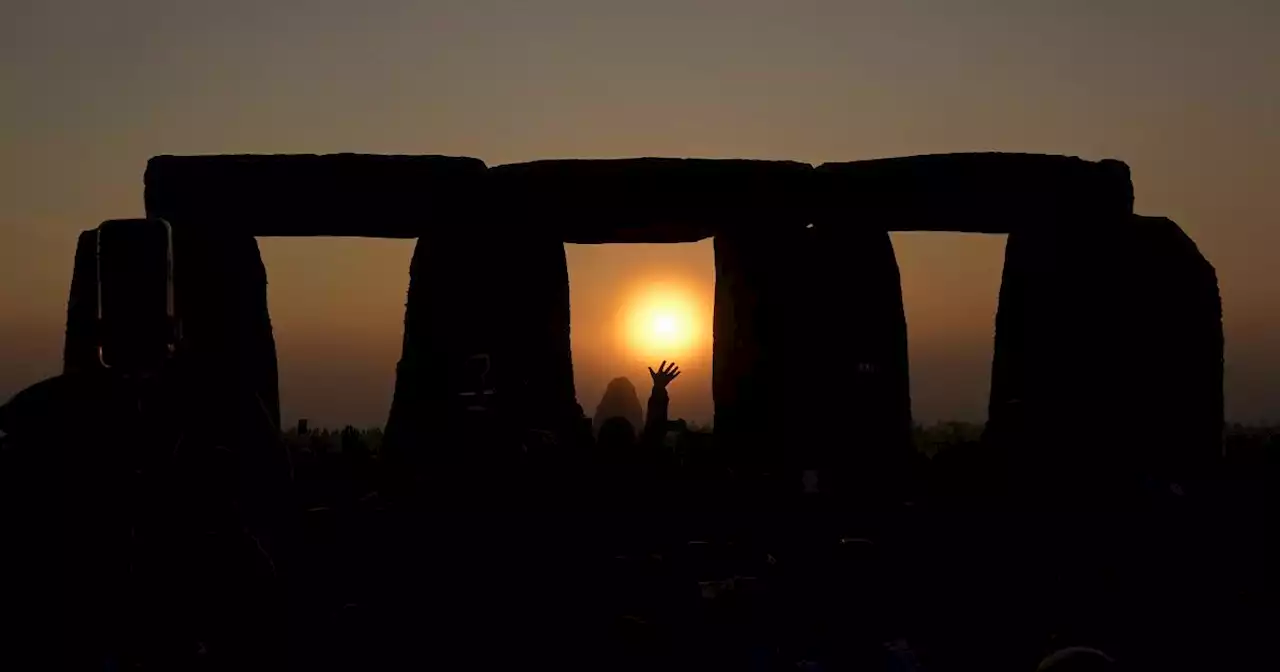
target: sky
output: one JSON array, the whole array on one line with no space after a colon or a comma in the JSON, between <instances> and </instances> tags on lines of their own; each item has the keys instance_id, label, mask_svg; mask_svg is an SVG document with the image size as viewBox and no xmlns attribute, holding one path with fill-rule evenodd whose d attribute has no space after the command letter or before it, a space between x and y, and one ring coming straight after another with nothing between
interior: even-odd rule
<instances>
[{"instance_id":1,"label":"sky","mask_svg":"<svg viewBox=\"0 0 1280 672\"><path fill-rule=\"evenodd\" d=\"M691 156L790 159L814 163L953 151L1022 151L1122 159L1132 167L1139 213L1170 217L1183 226L1218 270L1225 309L1227 417L1238 421L1280 420L1280 274L1274 269L1280 242L1280 8L1273 0L777 0L552 0L366 1L6 0L0 14L0 398L58 371L75 234L106 219L142 215L142 168L154 154L371 152L469 155L493 164L561 157ZM381 424L389 407L412 241L333 239L262 239L281 363L285 420L302 416L322 424ZM992 328L1004 240L997 236L895 233L908 315L915 415L920 419L982 419L989 380ZM646 375L640 364L585 336L608 328L627 292L667 268L696 301L710 301L711 244L659 247L573 246L569 249L579 401L591 411L608 377ZM672 386L674 412L696 418L710 413L708 347L688 349L686 374Z\"/></svg>"}]
</instances>

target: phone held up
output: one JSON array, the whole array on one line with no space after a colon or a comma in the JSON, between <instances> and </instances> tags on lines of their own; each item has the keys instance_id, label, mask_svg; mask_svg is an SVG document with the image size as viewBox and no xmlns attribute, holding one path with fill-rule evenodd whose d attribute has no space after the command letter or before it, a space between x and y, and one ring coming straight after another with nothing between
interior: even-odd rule
<instances>
[{"instance_id":1,"label":"phone held up","mask_svg":"<svg viewBox=\"0 0 1280 672\"><path fill-rule=\"evenodd\" d=\"M158 373L176 349L180 326L174 312L172 228L164 219L119 219L105 221L97 228L97 322L99 359L104 367L122 374L146 376Z\"/></svg>"}]
</instances>

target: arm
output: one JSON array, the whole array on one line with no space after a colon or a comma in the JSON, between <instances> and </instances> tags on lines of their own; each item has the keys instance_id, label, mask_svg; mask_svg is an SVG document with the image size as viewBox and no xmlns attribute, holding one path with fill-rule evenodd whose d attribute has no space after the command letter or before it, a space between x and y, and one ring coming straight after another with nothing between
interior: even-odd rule
<instances>
[{"instance_id":1,"label":"arm","mask_svg":"<svg viewBox=\"0 0 1280 672\"><path fill-rule=\"evenodd\" d=\"M652 391L648 401L645 423L642 439L642 446L653 447L660 445L666 433L668 424L669 395L666 388L668 384L680 375L680 370L674 362L669 365L664 360L657 370L649 369L653 383Z\"/></svg>"},{"instance_id":2,"label":"arm","mask_svg":"<svg viewBox=\"0 0 1280 672\"><path fill-rule=\"evenodd\" d=\"M659 445L666 433L668 422L669 395L665 389L655 386L648 400L642 439L642 443L647 446Z\"/></svg>"}]
</instances>

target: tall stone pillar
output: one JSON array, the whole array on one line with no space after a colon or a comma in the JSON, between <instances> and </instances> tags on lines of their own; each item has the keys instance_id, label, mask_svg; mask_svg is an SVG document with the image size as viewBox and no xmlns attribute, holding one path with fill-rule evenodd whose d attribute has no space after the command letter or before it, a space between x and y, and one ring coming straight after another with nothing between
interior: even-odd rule
<instances>
[{"instance_id":1,"label":"tall stone pillar","mask_svg":"<svg viewBox=\"0 0 1280 672\"><path fill-rule=\"evenodd\" d=\"M505 228L501 233L478 226L419 240L411 266L402 355L397 368L396 390L387 427L387 446L406 467L426 477L428 487L471 488L461 496L491 499L502 493L485 494L499 472L520 458L535 431L565 441L582 413L575 400L569 334L568 270L563 245L558 239L514 236Z\"/></svg>"},{"instance_id":2,"label":"tall stone pillar","mask_svg":"<svg viewBox=\"0 0 1280 672\"><path fill-rule=\"evenodd\" d=\"M255 238L243 235L229 236L204 234L174 227L174 264L175 308L182 326L181 357L217 378L209 386L238 386L257 395L277 427L280 417L275 346L267 306L266 276ZM79 234L70 293L64 349L64 372L83 371L100 367L97 348L97 231L93 229Z\"/></svg>"},{"instance_id":3,"label":"tall stone pillar","mask_svg":"<svg viewBox=\"0 0 1280 672\"><path fill-rule=\"evenodd\" d=\"M1197 472L1193 467L1220 449L1222 422L1222 335L1220 302L1214 272L1189 239L1169 220L1118 215L1083 230L1057 224L1009 235L997 318L988 437L1003 448L1012 468L1011 482L1017 494L1050 506L1114 506L1141 499L1150 487L1165 489Z\"/></svg>"},{"instance_id":4,"label":"tall stone pillar","mask_svg":"<svg viewBox=\"0 0 1280 672\"><path fill-rule=\"evenodd\" d=\"M986 440L1002 466L1002 490L1022 502L1059 508L1112 501L1124 488L1119 470L1114 468L1118 434L1106 428L1125 414L1105 397L1120 393L1112 382L1124 366L1124 351L1116 345L1126 331L1125 313L1129 308L1117 293L1116 271L1128 263L1117 243L1132 215L1134 196L1127 165L1109 159L1098 163L1092 179L1070 174L1059 175L1053 197L1035 205L1045 210L1037 220L1010 222L997 314Z\"/></svg>"},{"instance_id":5,"label":"tall stone pillar","mask_svg":"<svg viewBox=\"0 0 1280 672\"><path fill-rule=\"evenodd\" d=\"M872 506L894 499L909 458L911 424L906 329L898 269L888 233L821 224L756 239L748 234L716 237L717 276L713 391L716 402L716 435L756 468L780 474L784 491L801 489L804 471L813 472L818 490L844 500Z\"/></svg>"},{"instance_id":6,"label":"tall stone pillar","mask_svg":"<svg viewBox=\"0 0 1280 672\"><path fill-rule=\"evenodd\" d=\"M788 356L785 326L791 255L796 238L778 232L771 238L746 232L716 236L714 241L716 278L713 324L713 388L715 437L723 453L743 475L777 474L780 478L786 467L786 360Z\"/></svg>"},{"instance_id":7,"label":"tall stone pillar","mask_svg":"<svg viewBox=\"0 0 1280 672\"><path fill-rule=\"evenodd\" d=\"M1102 269L1087 261L1096 260L1097 253L1062 225L1048 223L1033 230L1017 231L1008 235L996 320L991 386L986 437L1007 462L1009 484L1020 498L1047 494L1048 481L1069 489L1076 475L1067 473L1069 450L1081 437L1063 435L1075 433L1088 420L1089 401L1106 379L1107 368L1098 358L1105 353L1106 333L1107 323L1098 312L1103 306L1095 300L1105 283L1096 276ZM1074 457L1083 458L1084 451L1095 450L1087 436ZM1095 248L1104 245L1102 240L1094 240Z\"/></svg>"},{"instance_id":8,"label":"tall stone pillar","mask_svg":"<svg viewBox=\"0 0 1280 672\"><path fill-rule=\"evenodd\" d=\"M803 262L795 265L804 285L793 290L794 302L803 308L794 323L803 328L790 351L800 353L808 346L822 364L800 368L802 389L824 392L813 405L798 397L797 417L808 408L808 446L823 446L832 453L821 460L835 467L836 484L843 497L870 505L900 505L910 462L912 420L909 381L908 337L899 270L889 233L822 222L804 231Z\"/></svg>"},{"instance_id":9,"label":"tall stone pillar","mask_svg":"<svg viewBox=\"0 0 1280 672\"><path fill-rule=\"evenodd\" d=\"M1166 218L1132 216L1116 239L1118 265L1114 270L1118 348L1116 385L1108 400L1126 420L1122 425L1133 470L1157 484L1174 484L1188 494L1195 494L1221 453L1224 423L1222 306L1215 270L1179 226Z\"/></svg>"},{"instance_id":10,"label":"tall stone pillar","mask_svg":"<svg viewBox=\"0 0 1280 672\"><path fill-rule=\"evenodd\" d=\"M97 329L97 229L82 232L78 237L68 302L63 361L64 373L83 372L99 368Z\"/></svg>"},{"instance_id":11,"label":"tall stone pillar","mask_svg":"<svg viewBox=\"0 0 1280 672\"><path fill-rule=\"evenodd\" d=\"M199 231L173 223L175 309L182 328L180 356L201 370L213 389L239 392L252 391L258 397L276 427L280 425L277 358L267 302L266 274L255 237L242 234L227 235Z\"/></svg>"}]
</instances>

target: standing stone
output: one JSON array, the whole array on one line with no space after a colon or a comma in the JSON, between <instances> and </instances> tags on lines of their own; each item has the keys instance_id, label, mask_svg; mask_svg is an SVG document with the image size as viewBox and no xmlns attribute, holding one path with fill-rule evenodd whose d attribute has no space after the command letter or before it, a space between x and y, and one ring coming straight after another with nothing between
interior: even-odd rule
<instances>
[{"instance_id":1,"label":"standing stone","mask_svg":"<svg viewBox=\"0 0 1280 672\"><path fill-rule=\"evenodd\" d=\"M912 447L907 330L898 265L888 233L821 222L802 231L803 263L793 264L796 284L792 290L791 342L788 348L793 394L789 396L796 443L811 452L806 461L819 468L819 479L830 485L838 499L871 506L900 504Z\"/></svg>"},{"instance_id":2,"label":"standing stone","mask_svg":"<svg viewBox=\"0 0 1280 672\"><path fill-rule=\"evenodd\" d=\"M1097 277L1096 251L1103 243L1095 239L1091 248L1082 236L1072 235L1065 227L1050 222L1034 230L1019 231L1008 235L996 321L991 390L986 437L1008 461L1010 485L1021 496L1045 495L1049 482L1070 489L1076 475L1067 472L1070 447L1082 438L1063 436L1079 428L1096 386L1105 380L1103 363L1098 360L1107 335L1090 333L1106 329L1096 298L1106 283ZM1075 457L1094 448L1087 436Z\"/></svg>"},{"instance_id":3,"label":"standing stone","mask_svg":"<svg viewBox=\"0 0 1280 672\"><path fill-rule=\"evenodd\" d=\"M911 421L905 320L897 265L888 234L820 224L808 228L798 226L783 235L753 236L746 234L716 237L717 275L713 380L717 436L752 471L771 473L784 492L799 491L805 471L820 490L837 498L869 505L892 499L909 458Z\"/></svg>"},{"instance_id":4,"label":"standing stone","mask_svg":"<svg viewBox=\"0 0 1280 672\"><path fill-rule=\"evenodd\" d=\"M713 389L715 437L721 448L744 478L770 474L781 477L784 470L786 420L783 413L787 389L784 362L789 354L783 328L786 315L788 264L778 253L789 250L795 241L780 235L770 238L746 232L716 236L714 241L716 277L713 325Z\"/></svg>"},{"instance_id":5,"label":"standing stone","mask_svg":"<svg viewBox=\"0 0 1280 672\"><path fill-rule=\"evenodd\" d=\"M1125 422L1121 424L1131 468L1149 481L1148 487L1175 488L1193 496L1221 455L1224 421L1222 308L1215 269L1176 223L1164 218L1132 216L1116 239L1120 262L1115 269L1115 295L1121 304L1115 311L1120 353L1113 393L1108 399Z\"/></svg>"},{"instance_id":6,"label":"standing stone","mask_svg":"<svg viewBox=\"0 0 1280 672\"><path fill-rule=\"evenodd\" d=\"M1222 423L1222 335L1220 302L1214 271L1177 226L1167 220L1134 216L1105 217L1100 226L1085 228L1050 225L1038 231L1010 234L997 318L988 437L1001 447L1013 468L1011 484L1016 494L1050 506L1123 505L1158 490L1178 489L1220 451Z\"/></svg>"},{"instance_id":7,"label":"standing stone","mask_svg":"<svg viewBox=\"0 0 1280 672\"><path fill-rule=\"evenodd\" d=\"M68 303L63 359L64 373L79 373L101 368L98 352L97 321L97 229L82 232L78 237Z\"/></svg>"},{"instance_id":8,"label":"standing stone","mask_svg":"<svg viewBox=\"0 0 1280 672\"><path fill-rule=\"evenodd\" d=\"M182 330L179 357L199 370L213 392L227 394L249 392L256 394L276 427L281 425L276 351L267 302L266 273L255 237L241 234L208 233L174 223L174 290L175 308Z\"/></svg>"},{"instance_id":9,"label":"standing stone","mask_svg":"<svg viewBox=\"0 0 1280 672\"><path fill-rule=\"evenodd\" d=\"M419 240L411 266L402 355L386 436L387 449L410 470L429 479L416 487L468 490L457 495L483 499L503 496L494 478L519 458L529 431L540 431L564 438L582 416L575 400L569 336L568 272L563 244L554 239L503 235L477 227Z\"/></svg>"}]
</instances>

